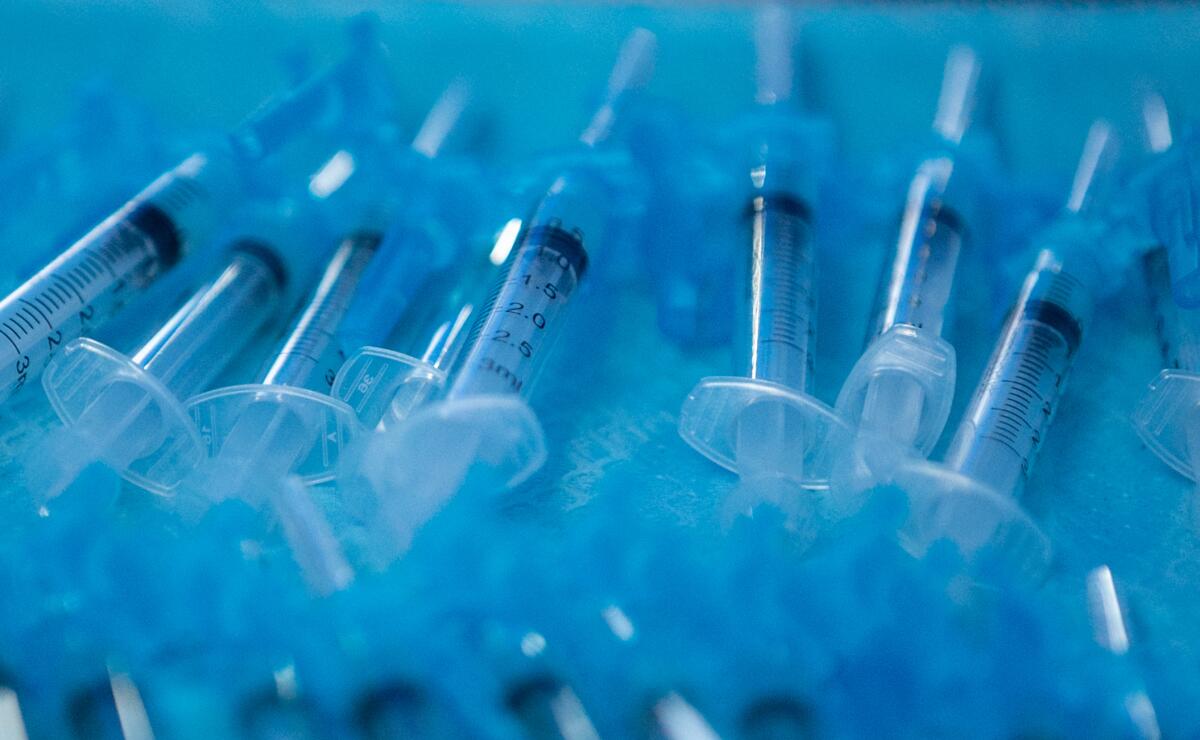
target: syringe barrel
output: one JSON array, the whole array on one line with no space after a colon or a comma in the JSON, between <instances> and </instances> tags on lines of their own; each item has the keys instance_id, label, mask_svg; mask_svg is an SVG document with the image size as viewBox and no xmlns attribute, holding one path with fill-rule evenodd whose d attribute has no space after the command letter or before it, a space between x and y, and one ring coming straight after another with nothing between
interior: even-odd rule
<instances>
[{"instance_id":1,"label":"syringe barrel","mask_svg":"<svg viewBox=\"0 0 1200 740\"><path fill-rule=\"evenodd\" d=\"M556 179L523 228L508 259L507 268L487 298L467 339L468 353L447 396L452 398L494 394L527 396L534 380L561 330L566 309L588 267L588 248L604 238L607 187L592 171L578 170L565 173Z\"/></svg>"},{"instance_id":2,"label":"syringe barrel","mask_svg":"<svg viewBox=\"0 0 1200 740\"><path fill-rule=\"evenodd\" d=\"M448 239L430 230L401 222L388 229L346 313L341 332L347 349L352 350L366 346L383 346L396 329L402 317L421 300L425 299L422 290L437 271L441 270L449 260L450 245L440 243Z\"/></svg>"},{"instance_id":3,"label":"syringe barrel","mask_svg":"<svg viewBox=\"0 0 1200 740\"><path fill-rule=\"evenodd\" d=\"M479 302L487 293L487 283L493 282L500 268L488 259L482 259L486 271L467 265L456 265L425 281L411 297L411 308L400 316L393 332L382 341L372 340L358 346L338 372L332 391L333 396L347 403L366 427L383 427L404 419L443 387L450 372L463 351L480 307ZM515 239L517 233L500 238Z\"/></svg>"},{"instance_id":4,"label":"syringe barrel","mask_svg":"<svg viewBox=\"0 0 1200 740\"><path fill-rule=\"evenodd\" d=\"M0 401L9 396L42 370L55 349L99 325L121 307L136 291L143 289L181 258L191 245L206 235L224 198L230 197L236 184L229 161L221 156L194 155L161 177L102 222L0 302Z\"/></svg>"},{"instance_id":5,"label":"syringe barrel","mask_svg":"<svg viewBox=\"0 0 1200 740\"><path fill-rule=\"evenodd\" d=\"M1025 283L946 456L946 465L1002 494L1020 495L1065 386L1065 382L1092 311L1092 298L1080 280L1062 270L1061 262L1050 251L1043 251Z\"/></svg>"},{"instance_id":6,"label":"syringe barrel","mask_svg":"<svg viewBox=\"0 0 1200 740\"><path fill-rule=\"evenodd\" d=\"M427 282L412 302L412 310L406 314L389 341L389 346L398 351L410 353L443 372L451 372L467 347L467 341L481 312L488 290L505 271L482 254L475 259L464 260L468 264L453 266Z\"/></svg>"},{"instance_id":7,"label":"syringe barrel","mask_svg":"<svg viewBox=\"0 0 1200 740\"><path fill-rule=\"evenodd\" d=\"M745 287L743 305L747 313L741 321L740 357L745 358L741 374L753 378L779 383L800 391L808 391L812 382L814 329L816 302L814 279L813 232L809 207L801 200L784 191L753 194L746 215L749 255L742 280Z\"/></svg>"},{"instance_id":8,"label":"syringe barrel","mask_svg":"<svg viewBox=\"0 0 1200 740\"><path fill-rule=\"evenodd\" d=\"M967 231L959 215L942 197L953 166L950 158L932 158L921 163L908 191L897 241L881 277L867 343L897 324L908 324L936 336L941 336L953 288L955 271Z\"/></svg>"},{"instance_id":9,"label":"syringe barrel","mask_svg":"<svg viewBox=\"0 0 1200 740\"><path fill-rule=\"evenodd\" d=\"M261 384L298 387L325 393L331 388L337 372L346 358L346 353L339 340L339 330L363 277L382 240L382 235L374 230L353 233L342 241L327 266L316 289L262 378Z\"/></svg>"},{"instance_id":10,"label":"syringe barrel","mask_svg":"<svg viewBox=\"0 0 1200 740\"><path fill-rule=\"evenodd\" d=\"M235 357L247 347L251 340L277 308L286 278L280 260L271 246L253 239L238 240L230 246L230 260L217 278L202 288L134 354L133 361L155 376L180 399L185 399L205 389L215 376Z\"/></svg>"},{"instance_id":11,"label":"syringe barrel","mask_svg":"<svg viewBox=\"0 0 1200 740\"><path fill-rule=\"evenodd\" d=\"M1186 309L1176 303L1172 290L1167 251L1166 247L1158 246L1146 252L1143 256L1142 264L1152 308L1155 316L1155 326L1165 368L1200 373L1200 309Z\"/></svg>"}]
</instances>

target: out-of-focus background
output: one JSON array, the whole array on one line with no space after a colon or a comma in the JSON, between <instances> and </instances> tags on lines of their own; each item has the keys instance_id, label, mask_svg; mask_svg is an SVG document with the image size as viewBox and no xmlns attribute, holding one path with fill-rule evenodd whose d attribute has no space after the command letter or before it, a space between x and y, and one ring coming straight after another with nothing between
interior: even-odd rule
<instances>
[{"instance_id":1,"label":"out-of-focus background","mask_svg":"<svg viewBox=\"0 0 1200 740\"><path fill-rule=\"evenodd\" d=\"M1113 727L1095 709L1110 696L1086 688L1144 678L1170 732L1195 732L1194 697L1200 677L1200 565L1189 483L1152 456L1133 433L1128 416L1161 366L1147 294L1132 276L1097 311L1023 502L1059 549L1058 570L1045 588L980 594L928 563L847 536L813 560L801 560L760 521L730 535L717 521L734 479L687 448L677 435L678 406L698 378L731 371L729 344L686 346L662 335L654 318L655 241L622 250L633 266L632 280L584 293L532 404L547 430L551 460L531 485L502 502L457 501L433 522L406 559L385 575L365 573L349 592L311 600L280 542L224 549L219 572L211 552L262 523L209 520L198 535L126 487L119 505L94 516L77 489L64 517L14 525L0 584L17 584L0 624L21 645L0 645L0 685L17 684L32 728L61 729L83 686L112 655L147 650L130 668L161 736L219 737L245 719L264 685L283 703L297 699L336 736L396 665L446 697L471 728L513 737L502 675L518 652L568 677L603 733L622 736L643 725L651 689L678 688L719 731L739 727L746 706L788 690L808 701L815 724L834 736L893 734L897 728L999 737ZM492 136L486 159L513 167L573 141L629 28L644 25L659 34L658 70L648 89L714 130L750 105L753 95L752 5L666 3L640 7L592 3L176 1L166 3L8 0L0 5L0 152L20 153L65 122L87 120L86 95L108 89L145 116L148 156L114 161L103 198L78 198L96 212L71 213L32 198L46 224L43 243L0 269L6 287L63 240L98 219L204 136L227 130L265 98L343 53L346 20L365 10L378 16L408 125L414 125L451 78L465 74L479 92ZM1139 150L1141 95L1157 90L1181 127L1200 109L1200 6L1192 4L863 4L795 5L803 63L801 93L806 106L833 118L842 146L850 209L817 211L821 226L816 395L831 403L860 353L873 291L914 153L927 136L947 49L960 41L976 46L984 68L978 128L994 132L1009 177L1031 187L1040 207L1063 200L1089 124L1104 115L1127 135L1127 152ZM952 340L959 354L959 380L945 445L980 375L1017 286L998 270L966 288ZM1131 605L1134 655L1113 680L1071 656L1098 652L1086 627L1082 573L1107 562ZM1011 244L991 233L980 240L1030 266L1035 225L1002 212L992 222ZM616 643L591 607L627 606L638 637ZM0 158L0 184L23 188L19 158ZM885 164L899 180L865 176Z\"/></svg>"},{"instance_id":2,"label":"out-of-focus background","mask_svg":"<svg viewBox=\"0 0 1200 740\"><path fill-rule=\"evenodd\" d=\"M597 85L596 77L631 24L645 24L660 34L661 50L653 90L712 120L746 105L753 92L750 5L658 3L648 8L586 3L511 3L229 2L184 0L168 3L9 0L0 10L0 104L13 134L54 123L70 106L72 85L97 75L109 77L173 125L230 125L284 81L286 58L304 48L317 64L333 58L342 42L340 20L367 9L382 18L398 81L412 94L414 116L453 74L468 73L495 102L494 115L507 152L519 155L572 136L575 116ZM1130 125L1136 118L1135 91L1152 83L1181 114L1195 106L1195 80L1200 73L1200 8L1186 2L1081 6L1074 4L799 4L795 6L810 67L808 101L835 119L849 153L881 153L926 129L946 48L964 40L978 46L993 86L990 115L1016 168L1059 171L1070 168L1088 121L1099 114Z\"/></svg>"}]
</instances>

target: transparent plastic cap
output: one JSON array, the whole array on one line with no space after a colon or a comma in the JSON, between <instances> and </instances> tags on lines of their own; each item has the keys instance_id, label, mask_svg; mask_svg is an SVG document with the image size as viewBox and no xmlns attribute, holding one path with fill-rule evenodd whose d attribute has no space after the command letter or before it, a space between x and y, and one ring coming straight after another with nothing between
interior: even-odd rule
<instances>
[{"instance_id":1,"label":"transparent plastic cap","mask_svg":"<svg viewBox=\"0 0 1200 740\"><path fill-rule=\"evenodd\" d=\"M446 373L427 362L402 353L378 347L362 347L345 361L334 380L331 395L349 405L366 427L372 428L382 421L391 422L405 419L445 385Z\"/></svg>"},{"instance_id":2,"label":"transparent plastic cap","mask_svg":"<svg viewBox=\"0 0 1200 740\"><path fill-rule=\"evenodd\" d=\"M833 410L815 398L779 384L741 377L709 377L701 380L692 390L681 408L679 432L684 441L713 462L733 472L741 474L770 474L792 479L804 488L823 489L828 487L836 450L849 438L850 428ZM755 438L762 438L766 444L755 445Z\"/></svg>"},{"instance_id":3,"label":"transparent plastic cap","mask_svg":"<svg viewBox=\"0 0 1200 740\"><path fill-rule=\"evenodd\" d=\"M956 375L956 356L953 347L947 341L905 324L897 324L871 343L847 377L836 402L837 414L853 423L859 423L865 416L903 408L902 399L875 399L873 393L905 392L905 386L914 384L920 389L919 408L910 409L917 415L911 420L893 420L901 427L909 424L916 429L910 445L927 456L936 444L947 422L953 400Z\"/></svg>"},{"instance_id":4,"label":"transparent plastic cap","mask_svg":"<svg viewBox=\"0 0 1200 740\"><path fill-rule=\"evenodd\" d=\"M389 552L381 555L384 561L407 549L416 531L446 505L468 480L481 480L499 490L508 490L526 480L544 464L547 456L543 430L531 408L518 398L483 395L445 401L427 406L387 432L372 435L366 439L367 450L359 458L359 469L344 472L368 482L376 495L390 530Z\"/></svg>"},{"instance_id":5,"label":"transparent plastic cap","mask_svg":"<svg viewBox=\"0 0 1200 740\"><path fill-rule=\"evenodd\" d=\"M955 544L966 560L975 561L985 557L998 557L1029 578L1039 581L1047 572L1054 554L1050 541L1014 498L999 493L957 472L928 461L915 461L896 470L895 482L908 496L909 516L900 533L901 544L916 556L923 556L932 544L940 540L949 540Z\"/></svg>"},{"instance_id":6,"label":"transparent plastic cap","mask_svg":"<svg viewBox=\"0 0 1200 740\"><path fill-rule=\"evenodd\" d=\"M484 466L509 489L519 485L540 469L547 459L545 435L535 413L523 400L514 397L489 395L463 398L439 403L412 417L411 432L430 438L441 436L443 440L469 441L474 449L474 463Z\"/></svg>"},{"instance_id":7,"label":"transparent plastic cap","mask_svg":"<svg viewBox=\"0 0 1200 740\"><path fill-rule=\"evenodd\" d=\"M127 357L99 342L85 338L70 342L45 370L42 382L52 407L66 425L95 427L84 430L85 438L102 438L107 442L94 452L128 481L157 494L167 495L203 461L204 451L200 436L180 401L158 380Z\"/></svg>"},{"instance_id":8,"label":"transparent plastic cap","mask_svg":"<svg viewBox=\"0 0 1200 740\"><path fill-rule=\"evenodd\" d=\"M352 408L333 397L298 387L251 384L218 389L194 397L187 402L187 410L200 434L209 457L260 454L279 459L292 453L299 462L291 470L308 484L326 482L334 477L341 452L358 434L362 428ZM261 428L261 433L251 440L256 444L253 450L223 450L236 429L240 434L250 432L249 425Z\"/></svg>"},{"instance_id":9,"label":"transparent plastic cap","mask_svg":"<svg viewBox=\"0 0 1200 740\"><path fill-rule=\"evenodd\" d=\"M1161 372L1150 384L1147 392L1134 411L1133 424L1140 437L1154 453L1179 473L1192 480L1197 480L1197 473L1192 462L1200 451L1200 375L1178 370L1167 369Z\"/></svg>"}]
</instances>

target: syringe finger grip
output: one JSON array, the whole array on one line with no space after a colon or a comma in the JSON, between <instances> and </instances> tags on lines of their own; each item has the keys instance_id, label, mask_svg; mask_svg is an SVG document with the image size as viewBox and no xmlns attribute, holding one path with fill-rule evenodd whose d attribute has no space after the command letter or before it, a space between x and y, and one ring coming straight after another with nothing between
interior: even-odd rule
<instances>
[{"instance_id":1,"label":"syringe finger grip","mask_svg":"<svg viewBox=\"0 0 1200 740\"><path fill-rule=\"evenodd\" d=\"M362 347L345 361L334 380L331 395L349 405L366 427L372 428L382 420L386 422L399 421L408 416L442 387L446 379L445 372L420 359L380 347Z\"/></svg>"},{"instance_id":2,"label":"syringe finger grip","mask_svg":"<svg viewBox=\"0 0 1200 740\"><path fill-rule=\"evenodd\" d=\"M55 411L65 424L96 423L123 426L111 442L111 449L95 451L102 460L107 454L122 462L114 466L122 477L149 491L162 495L170 494L202 461L204 452L200 436L180 401L156 378L127 357L101 343L86 338L73 341L51 362L42 378L43 386ZM89 418L95 411L95 403L118 386L126 389L118 404L123 418Z\"/></svg>"},{"instance_id":3,"label":"syringe finger grip","mask_svg":"<svg viewBox=\"0 0 1200 740\"><path fill-rule=\"evenodd\" d=\"M921 557L937 540L951 541L966 559L976 561L982 558L1002 558L1019 573L1033 580L1042 580L1053 558L1053 548L1047 537L1013 497L995 491L967 477L936 464L920 461L905 466L895 475L895 483L908 495L909 517L901 532L901 542L909 551Z\"/></svg>"},{"instance_id":4,"label":"syringe finger grip","mask_svg":"<svg viewBox=\"0 0 1200 740\"><path fill-rule=\"evenodd\" d=\"M1180 370L1167 369L1162 371L1150 384L1145 395L1133 413L1132 422L1143 442L1161 459L1182 475L1194 481L1199 479L1194 462L1200 455L1200 375Z\"/></svg>"},{"instance_id":5,"label":"syringe finger grip","mask_svg":"<svg viewBox=\"0 0 1200 740\"><path fill-rule=\"evenodd\" d=\"M288 411L312 438L312 443L292 471L308 484L324 483L335 476L340 454L363 430L352 409L333 397L298 387L252 384L223 388L203 393L188 400L186 407L198 430L210 457L217 457L249 408L270 405L277 406L281 415Z\"/></svg>"},{"instance_id":6,"label":"syringe finger grip","mask_svg":"<svg viewBox=\"0 0 1200 740\"><path fill-rule=\"evenodd\" d=\"M745 447L739 436L763 431L758 422L773 423L782 434L774 435L775 441L785 446L769 459L755 460L756 466L768 465L775 469L753 472L793 478L804 488L823 489L828 487L835 453L849 437L849 427L833 410L813 397L776 383L741 377L709 377L701 380L689 394L680 412L679 432L684 441L713 462L733 472L744 474L747 454L757 457L756 451Z\"/></svg>"}]
</instances>

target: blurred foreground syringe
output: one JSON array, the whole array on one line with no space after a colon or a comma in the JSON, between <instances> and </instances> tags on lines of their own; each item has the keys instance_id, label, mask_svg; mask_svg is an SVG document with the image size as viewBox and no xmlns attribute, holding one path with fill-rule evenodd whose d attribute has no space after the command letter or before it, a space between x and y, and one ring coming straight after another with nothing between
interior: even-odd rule
<instances>
[{"instance_id":1,"label":"blurred foreground syringe","mask_svg":"<svg viewBox=\"0 0 1200 740\"><path fill-rule=\"evenodd\" d=\"M1100 565L1087 573L1086 582L1088 615L1090 619L1096 641L1107 651L1118 657L1125 657L1130 649L1131 639L1121 599L1118 594L1111 569L1106 565ZM1130 722L1130 728L1136 736L1145 740L1158 740L1161 736L1156 711L1143 685L1134 685L1123 698L1123 712Z\"/></svg>"}]
</instances>

